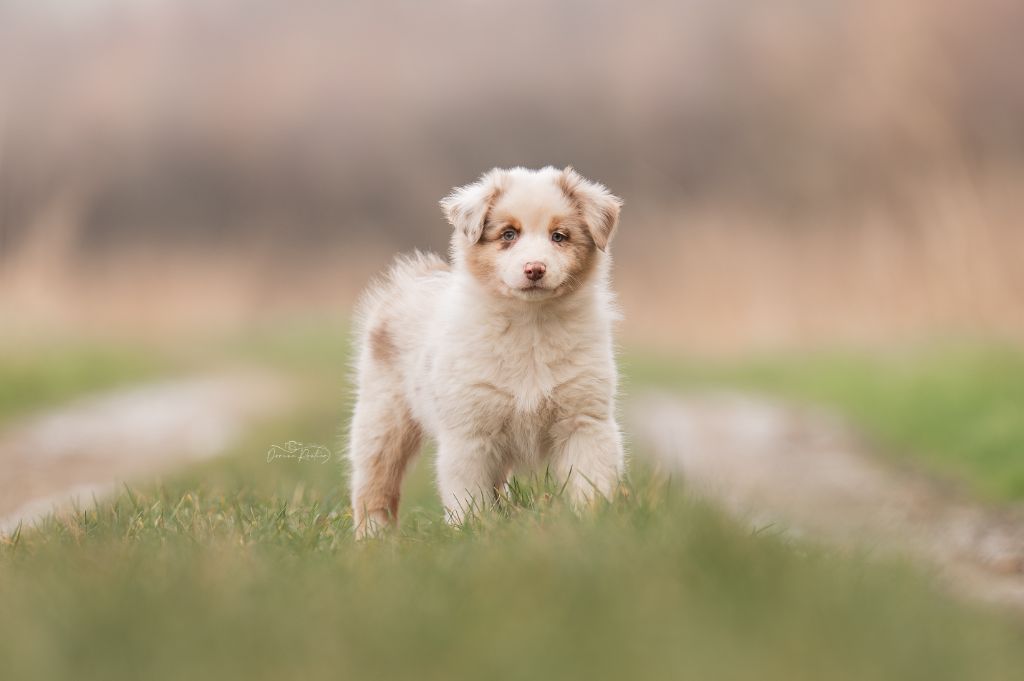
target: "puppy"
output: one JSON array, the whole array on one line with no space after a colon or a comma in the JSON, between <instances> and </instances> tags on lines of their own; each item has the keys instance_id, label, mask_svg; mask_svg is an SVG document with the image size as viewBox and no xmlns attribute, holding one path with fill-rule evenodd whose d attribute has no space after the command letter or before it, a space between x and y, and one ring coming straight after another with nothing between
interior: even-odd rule
<instances>
[{"instance_id":1,"label":"puppy","mask_svg":"<svg viewBox=\"0 0 1024 681\"><path fill-rule=\"evenodd\" d=\"M513 470L547 468L577 506L597 495L610 496L624 468L624 453L615 411L617 376L612 343L612 324L617 315L609 285L609 244L615 234L622 201L601 185L584 179L571 168L518 169L491 169L475 183L456 189L439 203L452 226L450 264L433 253L399 258L385 277L365 293L357 315L357 397L349 443L353 513L359 538L397 521L402 477L425 435L437 444L437 483L449 522L461 523L467 511L492 500Z\"/></svg>"}]
</instances>

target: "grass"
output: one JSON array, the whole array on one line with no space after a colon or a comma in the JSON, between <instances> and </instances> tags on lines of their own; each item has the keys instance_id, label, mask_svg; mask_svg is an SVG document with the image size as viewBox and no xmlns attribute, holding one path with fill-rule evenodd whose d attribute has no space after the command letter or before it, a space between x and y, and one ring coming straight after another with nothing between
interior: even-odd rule
<instances>
[{"instance_id":1,"label":"grass","mask_svg":"<svg viewBox=\"0 0 1024 681\"><path fill-rule=\"evenodd\" d=\"M498 509L485 510L461 530L443 524L427 461L420 460L407 483L400 532L368 543L354 543L341 465L266 459L268 445L293 439L340 449L339 425L348 408L341 385L345 371L343 330L296 325L265 337L221 340L198 353L216 364L217 357L275 366L307 381L306 402L295 415L263 424L229 455L138 487L0 540L0 679L254 679L303 678L702 679L1011 679L1024 667L1024 624L1019 618L953 601L915 568L896 561L840 553L739 524L688 498L682 485L655 478L639 464L622 496L580 518L565 508L552 482L524 480ZM1015 498L996 483L1014 470L1010 460L1021 431L977 423L987 415L1013 412L1023 363L1013 351L977 351L898 358L839 356L753 362L731 367L628 359L629 390L656 384L677 387L737 385L835 404L895 448L913 444L913 461L994 485L994 494ZM104 381L79 381L72 393Z\"/></svg>"},{"instance_id":2,"label":"grass","mask_svg":"<svg viewBox=\"0 0 1024 681\"><path fill-rule=\"evenodd\" d=\"M581 518L565 509L554 486L528 480L499 509L484 511L460 531L443 524L425 465L413 474L400 534L357 545L336 466L265 462L265 442L293 436L313 440L329 439L332 427L324 414L268 429L227 458L48 522L38 530L10 538L0 549L0 654L6 678L147 679L407 678L710 679L1002 679L1024 666L1024 626L1018 620L960 605L935 592L909 567L841 555L744 528L687 499L679 488L639 472L625 495Z\"/></svg>"},{"instance_id":3,"label":"grass","mask_svg":"<svg viewBox=\"0 0 1024 681\"><path fill-rule=\"evenodd\" d=\"M882 354L820 353L807 356L778 356L735 362L698 362L638 354L622 358L629 389L656 386L684 389L736 387L835 407L877 440L889 455L949 479L964 482L976 496L995 501L1024 500L1024 350L989 345ZM0 425L18 416L90 392L181 370L221 365L227 361L269 366L316 381L338 394L347 374L346 327L342 324L301 320L245 334L188 342L173 350L72 342L0 356Z\"/></svg>"},{"instance_id":4,"label":"grass","mask_svg":"<svg viewBox=\"0 0 1024 681\"><path fill-rule=\"evenodd\" d=\"M271 327L250 329L245 332L187 338L161 344L72 339L14 346L0 345L0 426L32 412L62 404L84 395L157 378L237 364L264 366L295 375L303 379L318 378L322 381L331 381L334 388L344 382L347 369L347 327L343 324L304 319L297 319Z\"/></svg>"},{"instance_id":5,"label":"grass","mask_svg":"<svg viewBox=\"0 0 1024 681\"><path fill-rule=\"evenodd\" d=\"M978 347L940 348L889 354L838 353L796 357L777 357L734 363L676 363L636 356L628 359L626 368L634 383L687 389L732 387L750 389L804 401L831 405L873 436L890 456L954 480L964 481L973 494L994 501L1024 500L1024 351L1011 347Z\"/></svg>"},{"instance_id":6,"label":"grass","mask_svg":"<svg viewBox=\"0 0 1024 681\"><path fill-rule=\"evenodd\" d=\"M74 341L21 349L4 348L0 356L0 424L37 409L60 403L91 392L155 377L169 371L173 365L166 356L141 347L94 342Z\"/></svg>"}]
</instances>

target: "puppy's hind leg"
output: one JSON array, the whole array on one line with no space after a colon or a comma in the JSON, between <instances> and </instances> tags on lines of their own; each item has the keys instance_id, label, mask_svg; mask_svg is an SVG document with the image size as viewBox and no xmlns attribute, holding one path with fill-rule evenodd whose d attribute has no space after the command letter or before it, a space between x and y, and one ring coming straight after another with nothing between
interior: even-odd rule
<instances>
[{"instance_id":1,"label":"puppy's hind leg","mask_svg":"<svg viewBox=\"0 0 1024 681\"><path fill-rule=\"evenodd\" d=\"M419 450L421 441L421 430L401 397L390 393L379 393L372 395L361 395L356 407L351 427L350 446L352 506L357 538L375 534L387 525L396 525L403 477L410 461Z\"/></svg>"}]
</instances>

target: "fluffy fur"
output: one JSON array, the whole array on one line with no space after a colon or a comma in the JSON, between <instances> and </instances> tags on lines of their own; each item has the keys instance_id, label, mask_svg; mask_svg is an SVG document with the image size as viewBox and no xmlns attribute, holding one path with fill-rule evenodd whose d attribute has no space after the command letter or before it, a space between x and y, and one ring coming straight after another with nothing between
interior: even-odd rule
<instances>
[{"instance_id":1,"label":"fluffy fur","mask_svg":"<svg viewBox=\"0 0 1024 681\"><path fill-rule=\"evenodd\" d=\"M349 442L353 510L359 537L397 520L402 478L425 435L437 443L437 484L450 521L460 523L467 509L491 500L513 470L548 467L577 505L598 494L610 496L623 470L624 456L615 410L617 374L612 345L612 324L616 315L608 281L610 262L608 247L617 226L621 201L599 184L586 180L571 169L493 169L475 183L456 189L440 203L453 228L450 264L430 253L399 258L385 277L368 290L359 308L357 347L357 398Z\"/></svg>"}]
</instances>

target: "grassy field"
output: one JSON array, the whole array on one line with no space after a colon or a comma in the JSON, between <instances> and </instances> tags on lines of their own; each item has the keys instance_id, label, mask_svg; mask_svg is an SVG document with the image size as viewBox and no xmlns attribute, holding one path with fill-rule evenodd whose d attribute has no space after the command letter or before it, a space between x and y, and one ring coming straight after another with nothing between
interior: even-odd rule
<instances>
[{"instance_id":1,"label":"grassy field","mask_svg":"<svg viewBox=\"0 0 1024 681\"><path fill-rule=\"evenodd\" d=\"M0 553L0 654L11 678L179 679L184 678L517 678L1000 679L1024 665L1024 626L1018 621L953 603L930 589L911 569L828 552L736 526L710 509L688 502L679 489L639 475L627 496L579 520L539 486L527 485L515 499L458 532L441 523L425 465L413 477L401 536L355 545L336 466L265 463L265 443L300 433L329 438L332 426L326 415L263 432L231 456L159 485L135 490L11 540Z\"/></svg>"},{"instance_id":2,"label":"grassy field","mask_svg":"<svg viewBox=\"0 0 1024 681\"><path fill-rule=\"evenodd\" d=\"M754 532L687 498L681 483L655 479L638 463L623 497L580 519L564 508L553 487L525 480L513 497L459 531L442 524L426 459L419 462L408 482L400 534L361 544L354 543L340 464L265 460L268 445L290 439L340 448L339 428L346 410L343 331L294 327L289 332L255 340L218 342L196 367L225 352L236 360L269 364L306 380L305 402L296 413L265 425L227 455L0 541L0 678L152 679L403 678L484 678L1013 679L1024 666L1024 624L1020 618L953 601L910 566L789 541L772 530ZM906 443L931 452L921 434L937 418L970 459L958 468L966 480L999 479L989 467L973 466L975 414L1010 408L1017 394L1001 373L1019 370L1001 351L978 351L962 357L909 359L891 371L890 360L829 358L701 367L628 360L630 391L652 384L690 387L723 382L835 403L895 446ZM973 397L942 408L937 395L947 385ZM929 466L952 456L915 454L912 460ZM992 363L991 374L972 369Z\"/></svg>"},{"instance_id":3,"label":"grassy field","mask_svg":"<svg viewBox=\"0 0 1024 681\"><path fill-rule=\"evenodd\" d=\"M157 344L142 341L122 342L71 339L38 343L0 344L0 425L40 409L66 403L80 396L129 384L234 364L265 366L310 380L319 378L328 381L330 387L339 388L346 378L346 329L344 325L300 320L280 328L259 328L243 335L227 334Z\"/></svg>"},{"instance_id":4,"label":"grassy field","mask_svg":"<svg viewBox=\"0 0 1024 681\"><path fill-rule=\"evenodd\" d=\"M684 363L635 355L626 358L627 372L637 385L657 385L678 389L741 388L834 407L875 438L887 454L916 467L965 484L973 494L995 501L1024 500L1024 350L1000 346L960 346L868 355L863 353L821 354L799 357L774 357L735 363Z\"/></svg>"},{"instance_id":5,"label":"grassy field","mask_svg":"<svg viewBox=\"0 0 1024 681\"><path fill-rule=\"evenodd\" d=\"M15 348L0 346L0 424L37 409L64 402L81 395L119 385L148 379L170 371L173 364L166 355L136 346L118 345L102 342L67 342L26 348Z\"/></svg>"}]
</instances>

